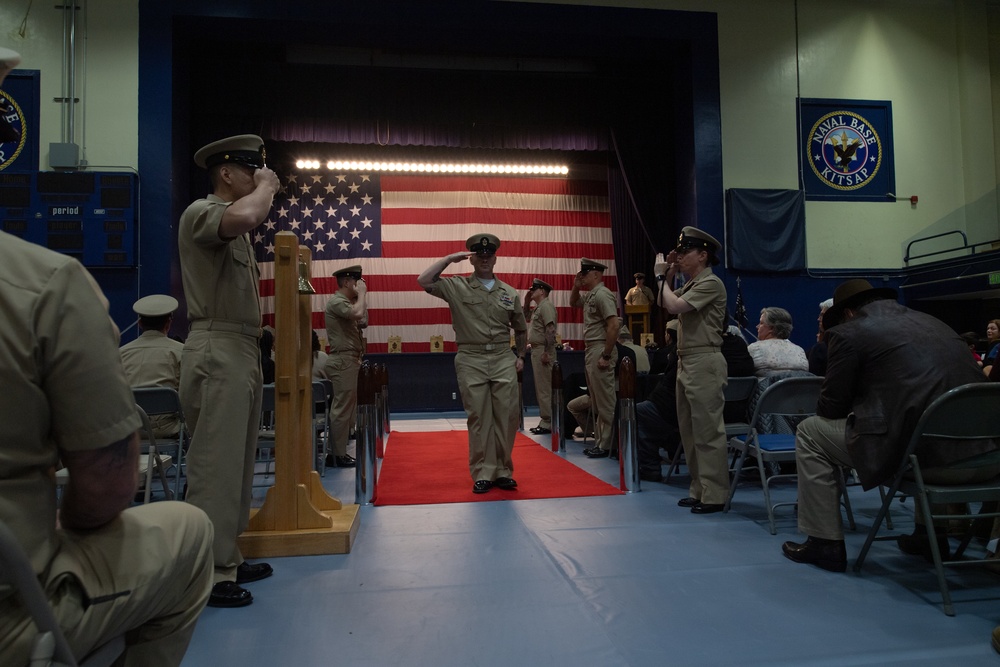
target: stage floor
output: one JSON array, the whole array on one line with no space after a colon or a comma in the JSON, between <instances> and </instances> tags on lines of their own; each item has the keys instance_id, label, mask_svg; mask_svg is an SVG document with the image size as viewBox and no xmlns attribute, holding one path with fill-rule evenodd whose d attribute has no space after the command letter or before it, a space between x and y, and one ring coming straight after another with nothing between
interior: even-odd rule
<instances>
[{"instance_id":1,"label":"stage floor","mask_svg":"<svg viewBox=\"0 0 1000 667\"><path fill-rule=\"evenodd\" d=\"M944 616L932 567L900 554L893 543L876 543L862 575L831 573L787 561L779 551L782 541L799 538L792 508L779 509L778 536L769 535L760 485L748 484L738 490L731 513L697 516L675 504L688 493L683 475L672 484L644 483L640 493L622 496L438 505L361 507L361 527L351 554L271 559L275 576L249 585L256 601L243 609L205 609L183 664L188 667L303 665L497 665L607 666L616 665L996 665L1000 660L990 646L990 632L1000 621L1000 576L981 571L948 571L958 616ZM877 509L879 493L850 489L859 531L847 535L849 557L853 563ZM395 415L392 429L428 431L466 428L463 413L429 416ZM584 458L582 442L569 442L566 459L610 483L618 484L617 461ZM330 469L323 485L344 502L354 502L354 470ZM911 503L893 514L898 529L912 530ZM794 498L793 486L778 489L783 498ZM526 428L537 424L537 416L526 419ZM533 438L547 445L547 435Z\"/></svg>"}]
</instances>

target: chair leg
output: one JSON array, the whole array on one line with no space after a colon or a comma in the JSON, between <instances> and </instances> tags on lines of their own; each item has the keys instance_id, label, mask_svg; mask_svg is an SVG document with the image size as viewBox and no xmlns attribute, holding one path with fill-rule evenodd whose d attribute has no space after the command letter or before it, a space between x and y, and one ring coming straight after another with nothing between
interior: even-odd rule
<instances>
[{"instance_id":1,"label":"chair leg","mask_svg":"<svg viewBox=\"0 0 1000 667\"><path fill-rule=\"evenodd\" d=\"M856 525L847 489L843 468L838 468L838 484L841 497L841 501L846 511L849 524L850 530L855 531L856 529Z\"/></svg>"},{"instance_id":2,"label":"chair leg","mask_svg":"<svg viewBox=\"0 0 1000 667\"><path fill-rule=\"evenodd\" d=\"M893 481L888 494L886 494L881 486L879 488L883 502L870 529L865 542L854 564L853 569L856 574L860 572L867 554L883 521L887 518L889 505L895 495L900 483L901 477L897 475Z\"/></svg>"},{"instance_id":3,"label":"chair leg","mask_svg":"<svg viewBox=\"0 0 1000 667\"><path fill-rule=\"evenodd\" d=\"M674 473L679 473L680 459L682 455L683 451L682 445L679 442L670 461L667 473L664 481L668 482Z\"/></svg>"},{"instance_id":4,"label":"chair leg","mask_svg":"<svg viewBox=\"0 0 1000 667\"><path fill-rule=\"evenodd\" d=\"M774 515L774 509L771 503L769 488L769 484L764 467L764 457L761 450L757 449L755 453L759 474L764 495L765 503L768 515L770 533L776 536L776 527Z\"/></svg>"},{"instance_id":5,"label":"chair leg","mask_svg":"<svg viewBox=\"0 0 1000 667\"><path fill-rule=\"evenodd\" d=\"M733 498L740 479L746 456L747 451L747 447L744 446L735 465L729 494L723 511L726 513L731 509L731 502Z\"/></svg>"},{"instance_id":6,"label":"chair leg","mask_svg":"<svg viewBox=\"0 0 1000 667\"><path fill-rule=\"evenodd\" d=\"M885 518L887 530L894 530L890 512L889 511L888 506L887 508ZM885 490L884 486L880 485L878 487L881 499L884 505L885 503Z\"/></svg>"}]
</instances>

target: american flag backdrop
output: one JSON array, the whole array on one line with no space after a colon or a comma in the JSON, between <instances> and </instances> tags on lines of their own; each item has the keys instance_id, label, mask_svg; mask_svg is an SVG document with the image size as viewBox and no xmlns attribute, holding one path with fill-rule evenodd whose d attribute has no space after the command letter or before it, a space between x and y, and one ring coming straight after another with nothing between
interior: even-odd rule
<instances>
[{"instance_id":1,"label":"american flag backdrop","mask_svg":"<svg viewBox=\"0 0 1000 667\"><path fill-rule=\"evenodd\" d=\"M431 336L443 335L446 350L456 350L448 304L423 292L416 277L438 258L465 249L465 239L479 232L491 232L501 239L495 273L523 296L535 276L554 286L551 297L559 317L558 332L576 349L582 348L582 311L569 308L570 290L582 256L606 263L605 285L617 292L606 183L598 181L549 178L449 175L396 175L329 171L318 173L300 173L283 177L284 191L276 197L269 219L252 233L261 270L261 292L265 323L274 324L274 233L291 230L312 251L313 327L325 342L324 305L337 288L332 272L355 263L362 266L368 289L369 326L365 331L368 352L387 352L389 335L402 337L402 352L429 352ZM451 264L442 275L471 274L470 263Z\"/></svg>"}]
</instances>

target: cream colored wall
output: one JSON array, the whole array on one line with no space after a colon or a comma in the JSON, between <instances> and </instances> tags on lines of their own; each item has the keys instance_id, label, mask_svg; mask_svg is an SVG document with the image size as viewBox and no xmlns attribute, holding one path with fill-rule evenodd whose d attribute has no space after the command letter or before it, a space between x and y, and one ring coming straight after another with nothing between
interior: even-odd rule
<instances>
[{"instance_id":1,"label":"cream colored wall","mask_svg":"<svg viewBox=\"0 0 1000 667\"><path fill-rule=\"evenodd\" d=\"M80 146L82 158L95 167L108 166L138 168L138 0L76 0L82 8L77 26L77 77L76 96L80 99L75 116L75 142ZM0 44L18 51L22 56L21 69L40 70L40 164L42 169L49 169L48 148L50 143L63 141L62 106L52 100L63 95L63 13L53 7L56 3L30 3L26 0L7 0L0 4ZM19 34L27 11L24 35Z\"/></svg>"},{"instance_id":2,"label":"cream colored wall","mask_svg":"<svg viewBox=\"0 0 1000 667\"><path fill-rule=\"evenodd\" d=\"M995 12L978 0L844 0L834 3L818 0L700 0L660 0L556 3L716 12L718 16L724 188L798 188L795 96L891 100L893 105L897 195L919 195L919 205L870 203L808 202L807 207L808 256L811 268L899 268L906 243L915 237L952 229L965 230L973 243L1000 237L997 209L998 138L994 136L994 78L989 41L996 40ZM97 0L88 2L86 27L77 37L86 48L78 91L83 97L76 138L91 165L137 165L137 0ZM60 95L62 26L61 13L47 5L33 4L23 39L17 32L28 2L0 3L4 44L23 53L23 67L42 70L41 164L47 168L48 143L60 140L60 110L51 99Z\"/></svg>"}]
</instances>

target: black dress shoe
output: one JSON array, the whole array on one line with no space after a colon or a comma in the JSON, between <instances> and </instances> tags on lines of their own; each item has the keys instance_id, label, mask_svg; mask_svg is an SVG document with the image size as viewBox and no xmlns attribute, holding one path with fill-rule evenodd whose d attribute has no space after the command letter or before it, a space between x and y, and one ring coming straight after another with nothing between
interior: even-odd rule
<instances>
[{"instance_id":1,"label":"black dress shoe","mask_svg":"<svg viewBox=\"0 0 1000 667\"><path fill-rule=\"evenodd\" d=\"M686 507L690 508L700 504L700 500L696 499L692 497L688 497L678 501L678 506L682 507Z\"/></svg>"},{"instance_id":2,"label":"black dress shoe","mask_svg":"<svg viewBox=\"0 0 1000 667\"><path fill-rule=\"evenodd\" d=\"M724 504L710 504L700 502L691 507L691 513L698 514L708 514L720 512L725 508Z\"/></svg>"},{"instance_id":3,"label":"black dress shoe","mask_svg":"<svg viewBox=\"0 0 1000 667\"><path fill-rule=\"evenodd\" d=\"M246 606L253 602L253 598L251 593L234 582L228 581L223 581L213 585L207 605L211 607L229 608Z\"/></svg>"},{"instance_id":4,"label":"black dress shoe","mask_svg":"<svg viewBox=\"0 0 1000 667\"><path fill-rule=\"evenodd\" d=\"M845 544L843 540L831 540L810 537L803 543L785 542L782 546L782 551L787 558L796 562L816 565L823 569L834 572L845 572L847 564Z\"/></svg>"},{"instance_id":5,"label":"black dress shoe","mask_svg":"<svg viewBox=\"0 0 1000 667\"><path fill-rule=\"evenodd\" d=\"M356 467L356 460L354 457L345 454L344 456L337 456L334 458L336 467L347 468L351 468Z\"/></svg>"},{"instance_id":6,"label":"black dress shoe","mask_svg":"<svg viewBox=\"0 0 1000 667\"><path fill-rule=\"evenodd\" d=\"M236 584L242 584L257 581L268 577L273 574L273 568L267 563L259 563L251 564L245 561L237 567Z\"/></svg>"},{"instance_id":7,"label":"black dress shoe","mask_svg":"<svg viewBox=\"0 0 1000 667\"><path fill-rule=\"evenodd\" d=\"M640 480L644 481L655 482L663 482L663 476L661 472L657 470L645 470L640 468L639 472L639 476Z\"/></svg>"},{"instance_id":8,"label":"black dress shoe","mask_svg":"<svg viewBox=\"0 0 1000 667\"><path fill-rule=\"evenodd\" d=\"M473 492L475 494L482 494L487 492L493 487L493 483L488 480L479 480L474 483Z\"/></svg>"},{"instance_id":9,"label":"black dress shoe","mask_svg":"<svg viewBox=\"0 0 1000 667\"><path fill-rule=\"evenodd\" d=\"M493 481L493 485L501 489L506 490L511 490L517 488L517 482L513 479L509 477L498 477Z\"/></svg>"},{"instance_id":10,"label":"black dress shoe","mask_svg":"<svg viewBox=\"0 0 1000 667\"><path fill-rule=\"evenodd\" d=\"M900 535L897 539L897 544L901 552L910 555L918 555L923 557L927 561L933 563L933 557L926 528L921 531L918 527L913 534L907 535ZM942 560L948 560L950 556L950 546L947 537L936 532L937 543L940 555Z\"/></svg>"},{"instance_id":11,"label":"black dress shoe","mask_svg":"<svg viewBox=\"0 0 1000 667\"><path fill-rule=\"evenodd\" d=\"M551 434L551 429L547 428L538 427L530 428L530 432L537 435Z\"/></svg>"},{"instance_id":12,"label":"black dress shoe","mask_svg":"<svg viewBox=\"0 0 1000 667\"><path fill-rule=\"evenodd\" d=\"M604 450L597 446L584 450L584 454L589 458L605 458L609 456L609 450Z\"/></svg>"}]
</instances>

